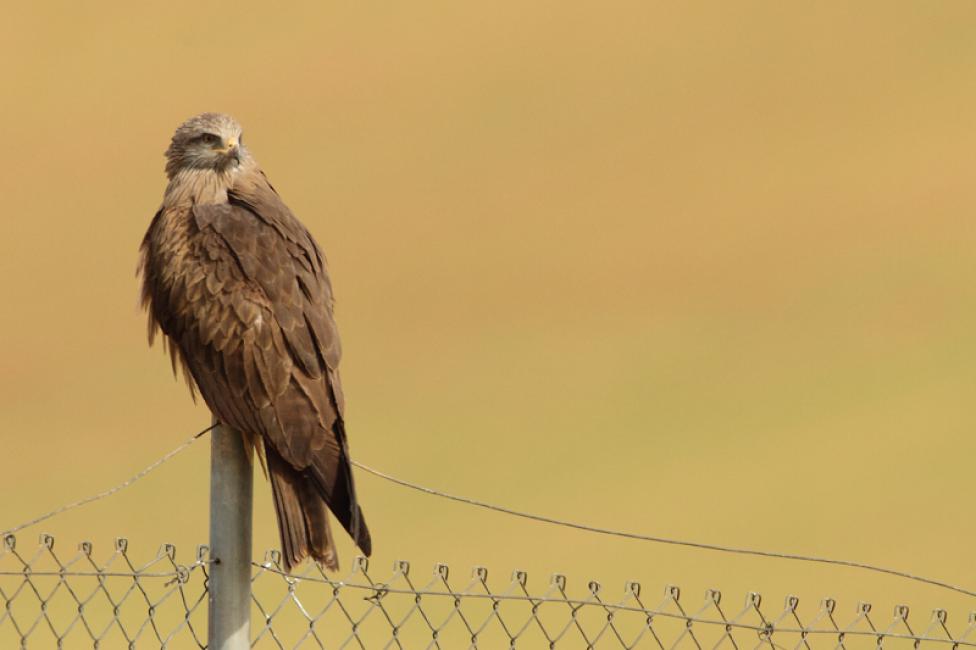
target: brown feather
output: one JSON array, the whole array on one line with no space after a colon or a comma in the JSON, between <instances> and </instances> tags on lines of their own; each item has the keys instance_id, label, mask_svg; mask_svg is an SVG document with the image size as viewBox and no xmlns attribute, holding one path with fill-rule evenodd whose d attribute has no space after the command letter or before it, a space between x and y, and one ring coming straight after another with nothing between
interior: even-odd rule
<instances>
[{"instance_id":1,"label":"brown feather","mask_svg":"<svg viewBox=\"0 0 976 650\"><path fill-rule=\"evenodd\" d=\"M161 329L173 354L174 366L180 365L192 391L194 384L216 416L264 451L273 491L286 568L290 569L309 555L330 568L338 566L334 542L329 530L327 510L331 510L366 555L371 552L370 536L357 501L343 419L344 404L338 371L342 351L333 314L333 296L323 254L306 229L283 203L252 160L230 177L208 170L206 175L181 177L176 167L162 209L155 215L143 241L141 251L142 301L149 313L149 342Z\"/></svg>"},{"instance_id":2,"label":"brown feather","mask_svg":"<svg viewBox=\"0 0 976 650\"><path fill-rule=\"evenodd\" d=\"M266 451L268 469L274 498L282 550L282 557L285 568L289 572L306 557L311 556L329 569L338 570L338 560L328 522L328 514L324 503L310 483L309 479L289 465L271 448Z\"/></svg>"}]
</instances>

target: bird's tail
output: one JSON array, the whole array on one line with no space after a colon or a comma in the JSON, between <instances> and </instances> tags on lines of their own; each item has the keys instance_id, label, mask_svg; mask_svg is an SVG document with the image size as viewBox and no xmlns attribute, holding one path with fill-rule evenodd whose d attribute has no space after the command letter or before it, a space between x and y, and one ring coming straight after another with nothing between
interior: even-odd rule
<instances>
[{"instance_id":1,"label":"bird's tail","mask_svg":"<svg viewBox=\"0 0 976 650\"><path fill-rule=\"evenodd\" d=\"M281 543L282 555L285 569L289 572L304 559L310 556L330 570L338 570L338 559L332 533L330 529L327 506L313 480L294 468L273 449L266 445L267 466L272 488Z\"/></svg>"}]
</instances>

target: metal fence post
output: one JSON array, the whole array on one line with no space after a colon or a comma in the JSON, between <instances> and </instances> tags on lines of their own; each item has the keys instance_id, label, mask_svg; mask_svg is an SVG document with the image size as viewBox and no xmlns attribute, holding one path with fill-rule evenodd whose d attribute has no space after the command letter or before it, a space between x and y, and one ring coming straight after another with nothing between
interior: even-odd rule
<instances>
[{"instance_id":1,"label":"metal fence post","mask_svg":"<svg viewBox=\"0 0 976 650\"><path fill-rule=\"evenodd\" d=\"M252 500L253 468L240 433L221 424L211 431L210 542L210 554L212 561L209 576L209 590L208 649L213 650L244 650L250 647L250 633L249 624L251 593L250 586L252 539Z\"/></svg>"}]
</instances>

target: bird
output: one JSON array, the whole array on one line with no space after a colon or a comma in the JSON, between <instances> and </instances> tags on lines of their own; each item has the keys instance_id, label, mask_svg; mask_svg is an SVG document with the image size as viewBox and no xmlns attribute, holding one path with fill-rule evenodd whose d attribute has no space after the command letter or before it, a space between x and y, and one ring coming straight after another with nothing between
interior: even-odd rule
<instances>
[{"instance_id":1,"label":"bird","mask_svg":"<svg viewBox=\"0 0 976 650\"><path fill-rule=\"evenodd\" d=\"M329 510L365 555L371 555L372 541L355 490L345 424L345 403L339 373L341 346L333 311L335 302L324 253L307 229L285 204L243 142L241 125L227 114L206 112L191 118L177 128L165 153L168 183L140 247L141 304L147 312L149 345L162 333L163 345L170 354L174 376L179 367L195 400L198 391L218 422L242 434L249 457L257 455L271 484L284 566L288 574L308 556L329 570L338 570L338 557L329 519Z\"/></svg>"}]
</instances>

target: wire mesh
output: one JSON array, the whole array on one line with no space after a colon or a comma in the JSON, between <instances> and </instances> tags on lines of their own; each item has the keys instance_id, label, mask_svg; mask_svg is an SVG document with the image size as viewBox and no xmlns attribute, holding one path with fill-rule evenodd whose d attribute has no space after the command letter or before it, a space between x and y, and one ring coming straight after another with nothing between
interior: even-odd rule
<instances>
[{"instance_id":1,"label":"wire mesh","mask_svg":"<svg viewBox=\"0 0 976 650\"><path fill-rule=\"evenodd\" d=\"M200 548L195 562L187 566L177 564L175 547L165 543L148 563L136 564L130 559L127 539L116 539L113 550L104 562L95 561L91 542L81 542L75 551L64 554L55 549L55 540L51 535L41 534L38 547L21 550L14 535L5 535L0 553L0 598L4 606L0 614L0 648L206 648L206 548Z\"/></svg>"},{"instance_id":2,"label":"wire mesh","mask_svg":"<svg viewBox=\"0 0 976 650\"><path fill-rule=\"evenodd\" d=\"M521 570L490 584L487 569L476 566L469 576L455 576L446 565L438 564L431 573L417 577L407 562L397 561L390 573L371 570L366 558L357 558L346 575L336 579L310 563L292 577L283 572L278 551L269 551L262 562L254 562L252 576L252 648L541 648L760 649L812 650L816 648L866 649L976 648L976 612L951 633L946 610L937 609L917 627L909 621L909 608L899 605L891 615L874 612L870 603L860 603L844 616L833 599L823 599L802 618L799 599L790 595L782 605L770 605L754 592L738 603L727 603L717 590L708 590L702 599L684 597L678 587L668 585L660 596L649 597L635 581L626 583L622 593L610 594L596 581L572 590L565 576L556 574L531 591L527 574ZM62 555L50 535L41 535L39 545L23 551L9 534L0 549L0 648L206 648L208 550L201 545L190 564L178 564L174 547L164 544L150 561L138 565L131 560L126 539L118 539L104 562L95 561L91 543L83 542L75 551Z\"/></svg>"}]
</instances>

